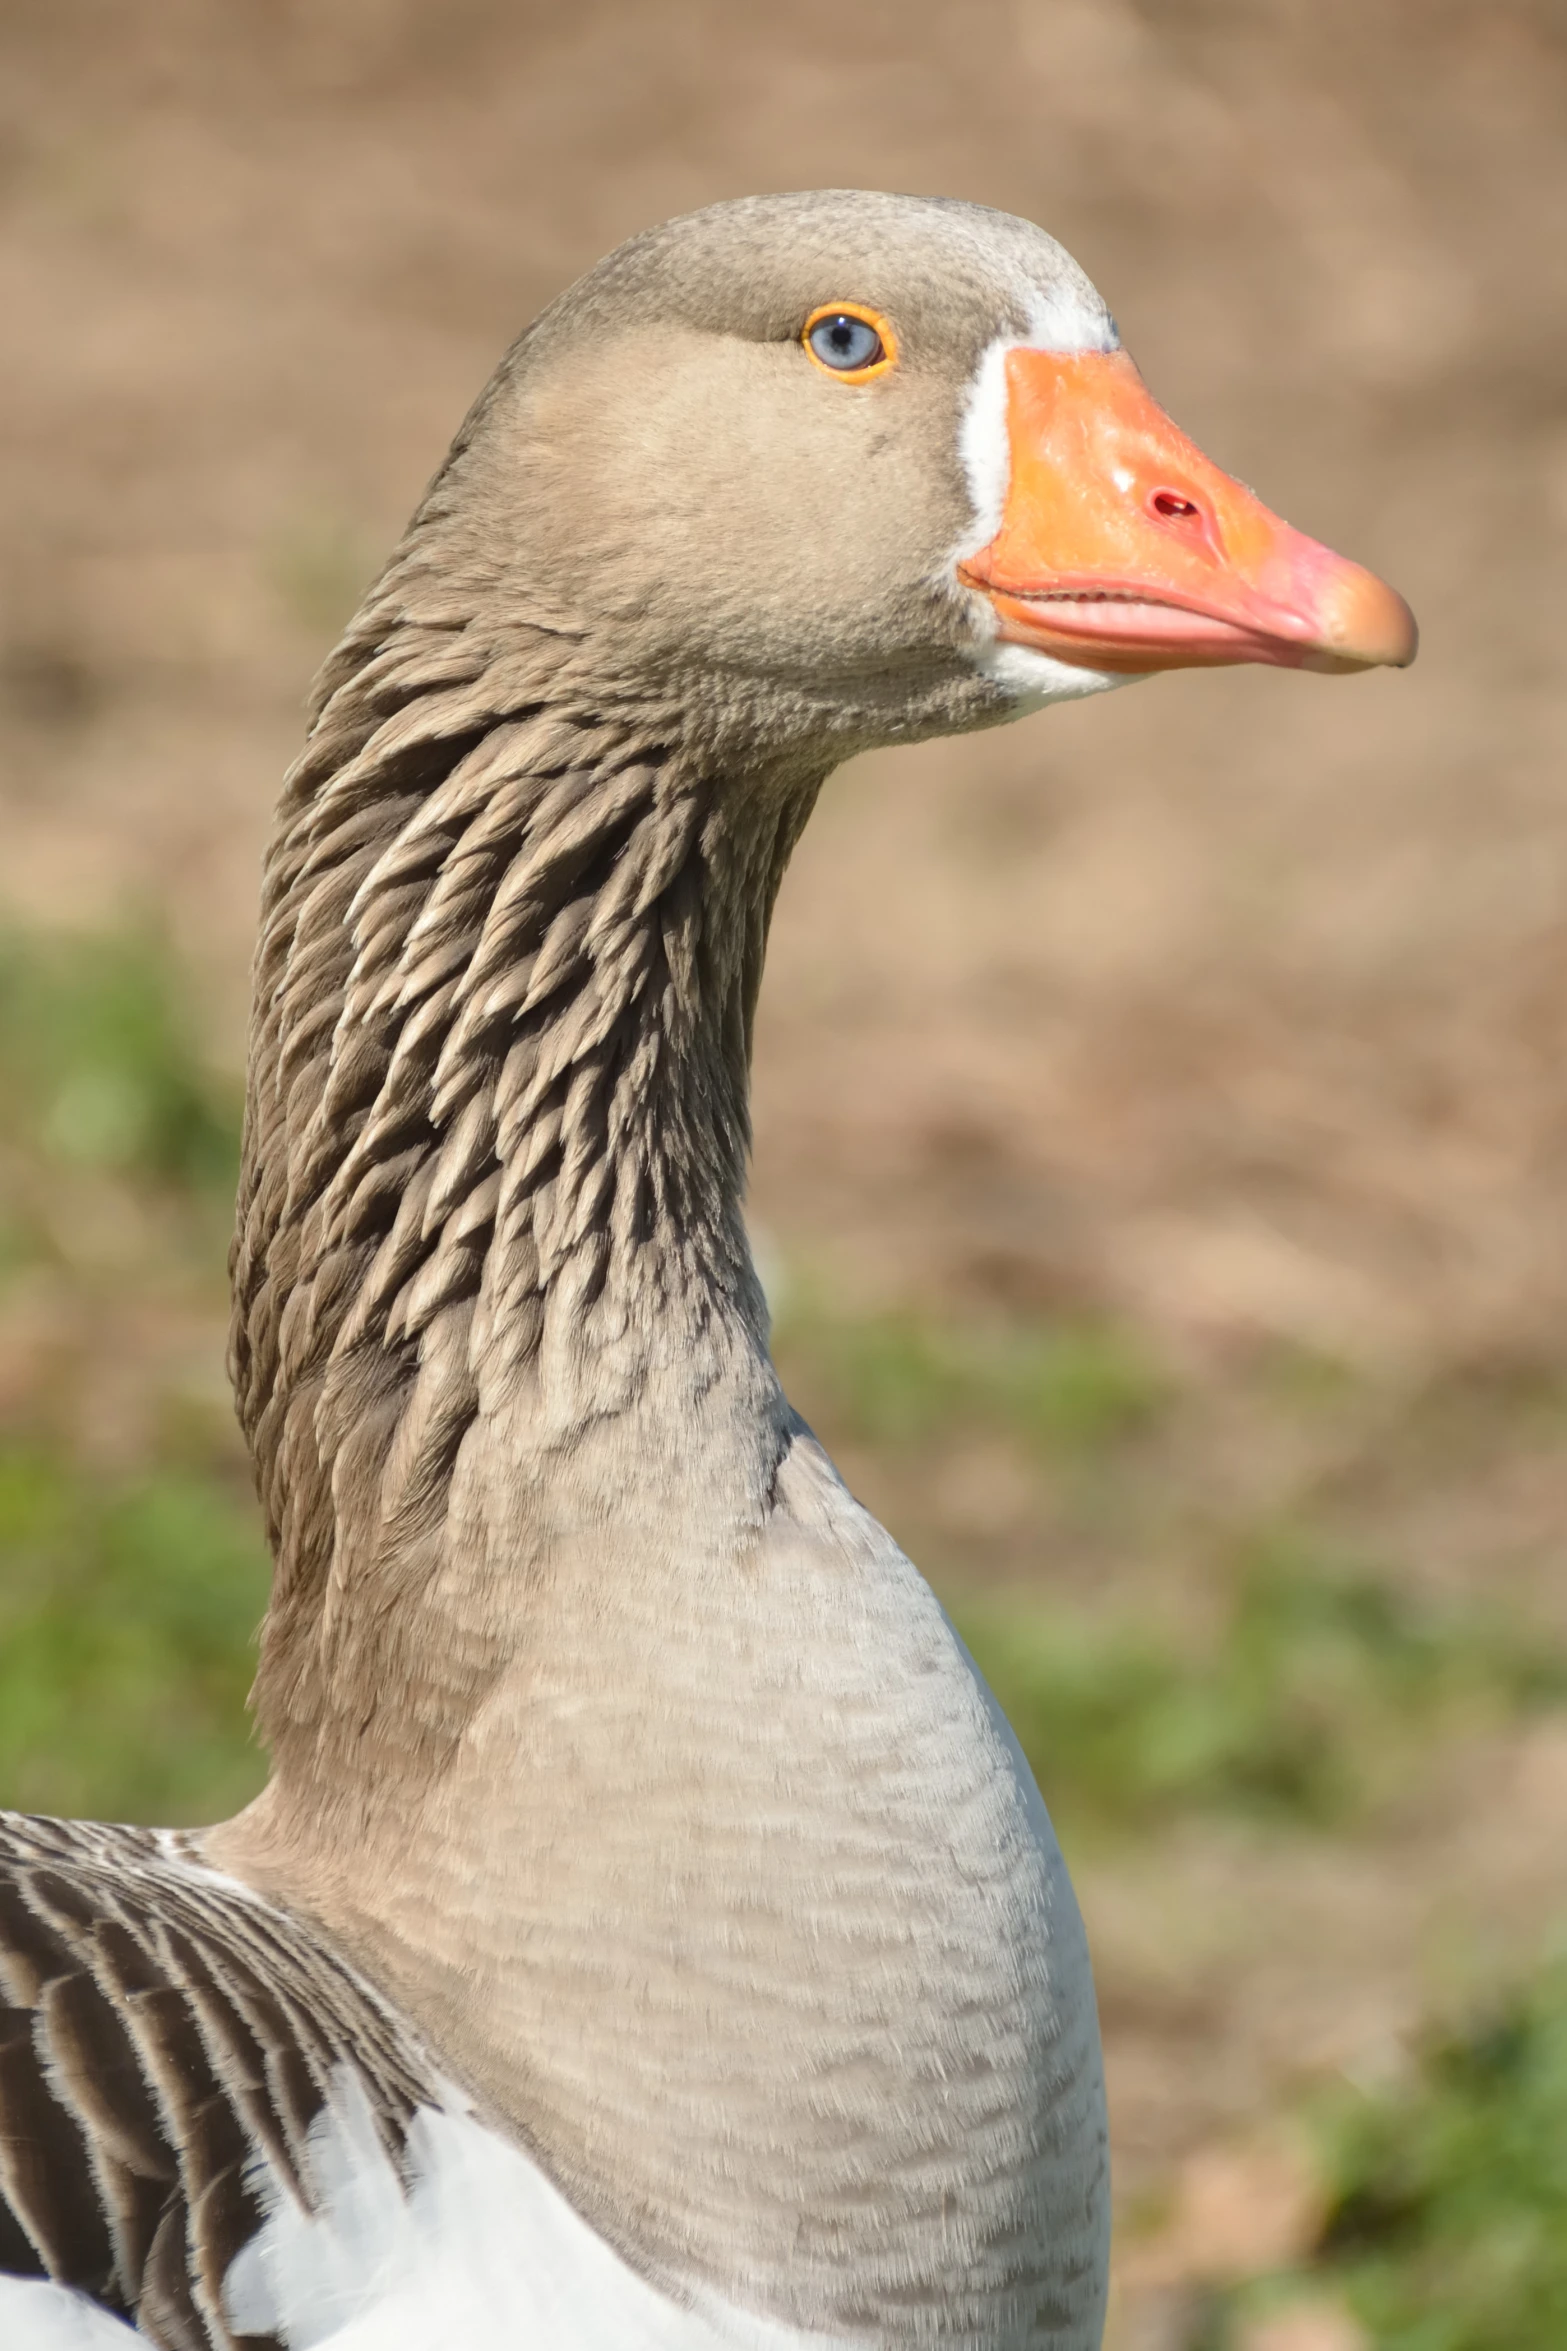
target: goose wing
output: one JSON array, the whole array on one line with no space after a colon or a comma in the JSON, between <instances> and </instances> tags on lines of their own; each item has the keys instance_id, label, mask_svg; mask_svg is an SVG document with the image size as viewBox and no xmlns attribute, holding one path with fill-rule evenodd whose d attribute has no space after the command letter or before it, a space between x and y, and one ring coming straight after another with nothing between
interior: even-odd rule
<instances>
[{"instance_id":1,"label":"goose wing","mask_svg":"<svg viewBox=\"0 0 1567 2351\"><path fill-rule=\"evenodd\" d=\"M0 2310L9 2291L23 2317L21 2343L74 2343L64 2313L85 2329L98 2313L109 2341L111 2313L166 2351L259 2351L275 2337L235 2332L225 2308L224 2281L235 2258L264 2224L255 2184L265 2174L309 2213L315 2196L306 2137L348 2067L393 2167L400 2170L412 2113L432 2098L432 2074L395 2017L357 1977L293 1918L206 1868L177 1833L0 1814Z\"/></svg>"}]
</instances>

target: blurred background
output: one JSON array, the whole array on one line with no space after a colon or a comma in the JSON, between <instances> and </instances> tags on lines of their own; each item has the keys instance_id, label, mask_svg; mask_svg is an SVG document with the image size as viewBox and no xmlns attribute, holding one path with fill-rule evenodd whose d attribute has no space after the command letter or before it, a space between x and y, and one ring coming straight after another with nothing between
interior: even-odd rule
<instances>
[{"instance_id":1,"label":"blurred background","mask_svg":"<svg viewBox=\"0 0 1567 2351\"><path fill-rule=\"evenodd\" d=\"M1077 1876L1097 1957L1118 2164L1117 2351L1538 2351L1567 2339L1567 1354L1563 613L1567 566L1567 11L1549 0L796 0L755 10L670 0L8 0L0 38L0 1801L158 1821L211 1818L258 1784L241 1710L266 1574L223 1376L223 1272L259 851L310 673L381 560L498 352L539 304L625 234L671 212L747 190L848 183L963 195L1043 221L1100 282L1153 389L1187 430L1296 523L1384 572L1417 607L1425 650L1410 676L1181 675L984 738L859 762L830 785L781 901L758 1045L755 1213L791 1393L957 1613L1031 1751Z\"/></svg>"}]
</instances>

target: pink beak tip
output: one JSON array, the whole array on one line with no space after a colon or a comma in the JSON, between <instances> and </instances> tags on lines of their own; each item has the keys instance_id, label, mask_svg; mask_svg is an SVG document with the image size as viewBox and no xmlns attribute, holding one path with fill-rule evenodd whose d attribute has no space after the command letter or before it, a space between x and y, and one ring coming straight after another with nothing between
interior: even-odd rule
<instances>
[{"instance_id":1,"label":"pink beak tip","mask_svg":"<svg viewBox=\"0 0 1567 2351\"><path fill-rule=\"evenodd\" d=\"M1405 599L1376 575L1356 564L1333 558L1334 577L1323 600L1319 641L1305 666L1326 671L1346 672L1378 667L1407 668L1418 652L1419 630L1413 613Z\"/></svg>"}]
</instances>

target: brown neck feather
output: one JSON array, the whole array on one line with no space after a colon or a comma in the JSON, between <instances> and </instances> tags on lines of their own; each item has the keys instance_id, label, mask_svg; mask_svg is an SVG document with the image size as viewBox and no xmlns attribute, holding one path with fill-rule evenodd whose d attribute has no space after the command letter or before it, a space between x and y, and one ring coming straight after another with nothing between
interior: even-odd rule
<instances>
[{"instance_id":1,"label":"brown neck feather","mask_svg":"<svg viewBox=\"0 0 1567 2351\"><path fill-rule=\"evenodd\" d=\"M700 1382L701 1337L716 1328L765 1353L765 1316L741 1225L751 1027L773 897L820 777L713 777L682 740L677 711L646 698L589 699L580 646L554 628L411 616L394 571L323 673L309 742L286 787L268 860L256 973L244 1157L234 1253L231 1369L276 1557L255 1702L280 1771L360 1736L368 1712L402 1704L398 1746L419 1746L421 1601L444 1567L452 1472L498 1408L529 1413L552 1445L595 1416L632 1410L671 1337ZM425 1743L454 1730L432 1697Z\"/></svg>"}]
</instances>

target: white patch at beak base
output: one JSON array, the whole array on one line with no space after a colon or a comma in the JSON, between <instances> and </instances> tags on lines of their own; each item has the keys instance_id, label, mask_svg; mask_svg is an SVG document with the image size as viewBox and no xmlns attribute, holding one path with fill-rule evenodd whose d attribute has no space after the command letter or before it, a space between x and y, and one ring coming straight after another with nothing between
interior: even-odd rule
<instances>
[{"instance_id":1,"label":"white patch at beak base","mask_svg":"<svg viewBox=\"0 0 1567 2351\"><path fill-rule=\"evenodd\" d=\"M973 505L973 524L951 553L953 568L991 543L1001 528L1011 470L1007 417L1006 357L1012 349L1109 352L1120 348L1115 320L1086 283L1083 291L1069 284L1035 296L1027 335L1000 335L987 346L976 369L959 428L959 453ZM1019 717L1058 701L1081 699L1134 681L1129 673L1101 671L1062 661L1039 650L999 640L995 615L979 591L969 590L989 618L990 640L974 657L977 669L1005 692Z\"/></svg>"}]
</instances>

